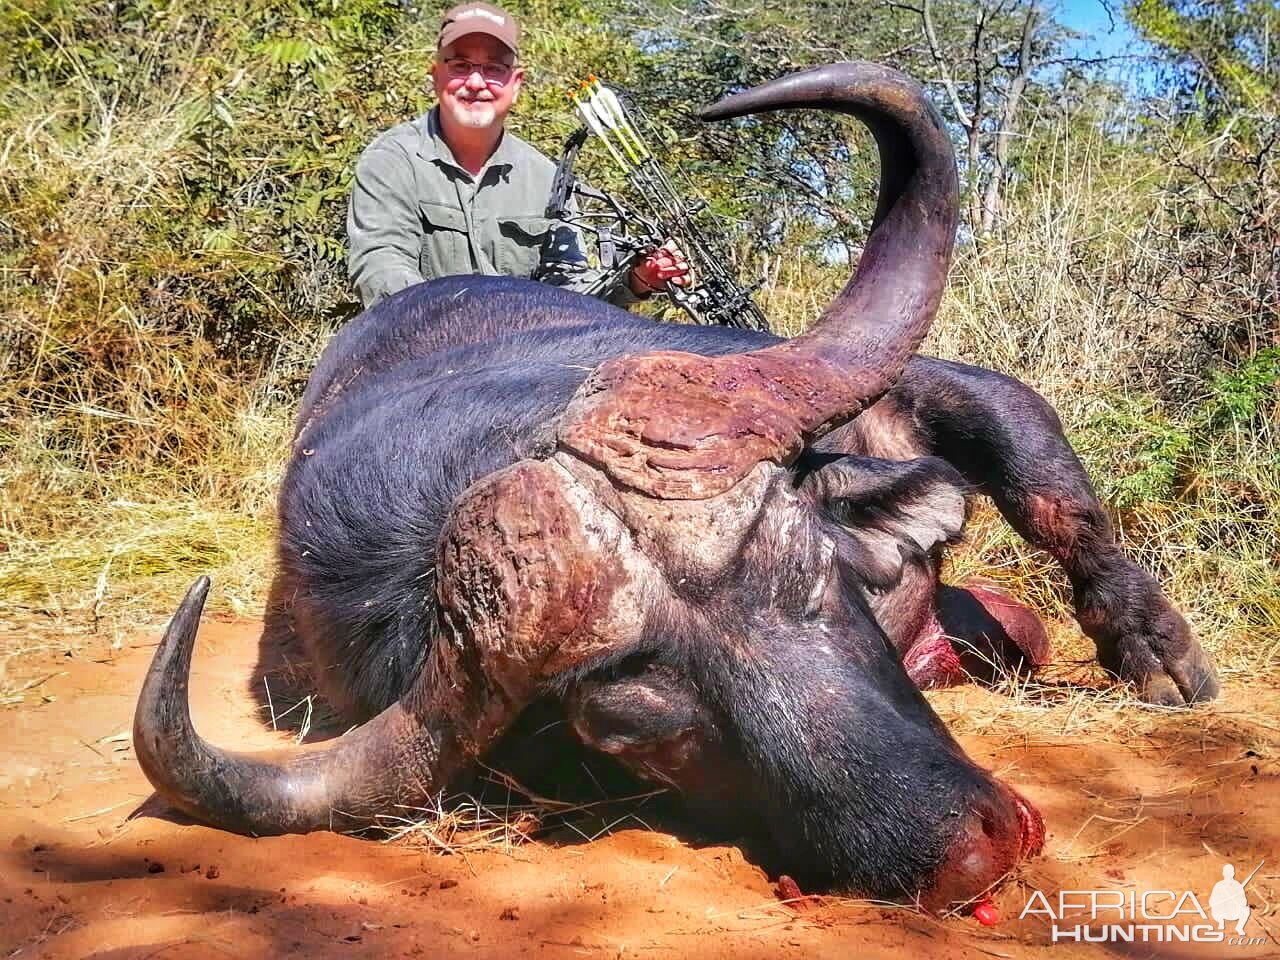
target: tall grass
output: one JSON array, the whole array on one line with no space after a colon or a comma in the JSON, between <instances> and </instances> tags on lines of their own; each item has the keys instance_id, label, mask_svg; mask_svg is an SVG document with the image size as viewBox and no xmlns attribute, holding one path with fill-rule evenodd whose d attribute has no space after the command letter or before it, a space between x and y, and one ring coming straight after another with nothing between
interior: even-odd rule
<instances>
[{"instance_id":1,"label":"tall grass","mask_svg":"<svg viewBox=\"0 0 1280 960\"><path fill-rule=\"evenodd\" d=\"M4 198L0 299L0 626L15 638L10 653L53 629L64 643L111 643L140 620L167 613L192 576L215 575L214 609L258 612L270 573L274 492L286 454L292 404L329 330L344 317L341 266L333 250L343 194L342 172L370 131L411 110L389 97L328 153L272 152L269 117L235 81L234 64L160 70L151 95L116 96L71 35L55 35L49 46L74 82L57 90L29 77L0 98L0 193ZM1221 317L1233 304L1172 299L1186 254L1164 231L1182 217L1168 166L1152 151L1119 150L1091 124L1065 123L1046 135L1013 195L1005 232L959 251L944 307L928 345L931 352L1010 373L1040 389L1054 404L1107 502L1127 550L1160 577L1211 649L1230 669L1274 669L1280 649L1280 466L1274 382L1280 371L1266 315ZM979 513L953 575L980 575L1006 583L1054 618L1069 616L1061 580L1044 557L1026 548L991 512ZM802 251L771 253L762 303L780 331L794 333L813 319L846 278ZM318 128L346 129L308 62L282 65L277 94L334 116L283 120L299 138ZM220 121L219 104L250 118L244 157L210 153L208 125ZM226 344L245 323L257 330L253 351L237 353ZM1199 374L1170 383L1167 373L1194 353ZM357 58L365 47L352 40L331 56ZM1232 337L1203 336L1230 322ZM407 73L393 62L367 69Z\"/></svg>"},{"instance_id":2,"label":"tall grass","mask_svg":"<svg viewBox=\"0 0 1280 960\"><path fill-rule=\"evenodd\" d=\"M1054 406L1103 499L1111 507L1118 534L1127 552L1157 576L1208 647L1229 670L1274 669L1280 664L1280 362L1273 314L1241 312L1241 301L1209 300L1189 314L1163 292L1186 284L1184 249L1170 242L1165 227L1178 221L1184 196L1169 190L1170 167L1158 154L1114 151L1097 130L1061 124L1047 141L1035 175L1016 193L1010 222L1002 235L963 251L955 267L945 304L926 347L939 355L1007 372L1035 386ZM978 550L964 561L961 570L1005 581L1055 617L1069 613L1057 576L1047 576L1045 557L1029 549L989 512L969 532ZM1185 376L1188 354L1198 356L1199 377Z\"/></svg>"},{"instance_id":3,"label":"tall grass","mask_svg":"<svg viewBox=\"0 0 1280 960\"><path fill-rule=\"evenodd\" d=\"M219 574L224 600L252 610L270 537L271 502L287 435L287 400L316 352L316 336L281 341L270 363L244 366L221 356L199 323L200 301L169 282L202 269L158 242L152 225L181 180L191 113L182 99L105 113L100 96L90 96L93 124L69 138L52 116L41 121L19 109L6 116L3 186L13 204L7 225L15 233L36 222L0 275L0 296L5 324L0 349L0 617L22 634L47 623L118 639L120 626L165 608L183 581L202 566Z\"/></svg>"}]
</instances>

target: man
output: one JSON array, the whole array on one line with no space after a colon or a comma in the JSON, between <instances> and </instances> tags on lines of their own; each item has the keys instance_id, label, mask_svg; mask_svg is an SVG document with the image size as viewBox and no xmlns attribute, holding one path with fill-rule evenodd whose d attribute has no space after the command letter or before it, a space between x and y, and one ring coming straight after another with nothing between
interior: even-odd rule
<instances>
[{"instance_id":1,"label":"man","mask_svg":"<svg viewBox=\"0 0 1280 960\"><path fill-rule=\"evenodd\" d=\"M385 132L366 149L357 166L348 214L349 274L366 307L406 287L434 277L470 273L532 277L582 292L592 292L624 307L663 287L667 281L685 283L688 265L672 244L656 251L610 286L602 286L604 271L589 269L577 233L544 217L556 165L528 144L504 130L504 122L522 87L525 72L518 64L519 27L508 13L494 5L476 0L455 6L444 15L431 75L439 103L426 115Z\"/></svg>"},{"instance_id":2,"label":"man","mask_svg":"<svg viewBox=\"0 0 1280 960\"><path fill-rule=\"evenodd\" d=\"M1233 864L1225 864L1222 869L1223 879L1215 884L1210 896L1210 913L1220 929L1224 928L1227 921L1236 921L1236 935L1243 936L1245 926L1250 916L1251 910L1247 900L1243 884L1235 880L1235 870ZM1252 873L1244 883L1252 879Z\"/></svg>"}]
</instances>

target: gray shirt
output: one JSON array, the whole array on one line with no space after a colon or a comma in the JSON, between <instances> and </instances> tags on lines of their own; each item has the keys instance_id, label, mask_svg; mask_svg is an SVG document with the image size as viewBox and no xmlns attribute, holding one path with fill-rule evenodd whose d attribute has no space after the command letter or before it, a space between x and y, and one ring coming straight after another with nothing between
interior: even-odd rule
<instances>
[{"instance_id":1,"label":"gray shirt","mask_svg":"<svg viewBox=\"0 0 1280 960\"><path fill-rule=\"evenodd\" d=\"M349 275L366 307L404 288L428 279L457 274L505 275L538 279L569 289L600 296L624 307L636 301L623 276L608 278L606 271L589 267L579 233L544 216L556 165L527 143L506 131L485 168L476 178L458 164L440 132L438 107L426 114L382 133L363 153L357 165L347 218Z\"/></svg>"}]
</instances>

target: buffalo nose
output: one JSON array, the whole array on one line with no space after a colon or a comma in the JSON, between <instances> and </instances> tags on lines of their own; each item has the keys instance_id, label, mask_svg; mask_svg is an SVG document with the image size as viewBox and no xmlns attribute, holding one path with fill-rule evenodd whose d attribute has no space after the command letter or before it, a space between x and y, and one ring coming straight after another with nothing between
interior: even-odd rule
<instances>
[{"instance_id":1,"label":"buffalo nose","mask_svg":"<svg viewBox=\"0 0 1280 960\"><path fill-rule=\"evenodd\" d=\"M997 784L991 796L982 799L966 813L930 889L922 892L921 901L926 908L941 912L965 904L972 904L1003 878L1023 859L1039 853L1043 846L1045 834L1044 822L1038 811L1026 800L1010 788Z\"/></svg>"}]
</instances>

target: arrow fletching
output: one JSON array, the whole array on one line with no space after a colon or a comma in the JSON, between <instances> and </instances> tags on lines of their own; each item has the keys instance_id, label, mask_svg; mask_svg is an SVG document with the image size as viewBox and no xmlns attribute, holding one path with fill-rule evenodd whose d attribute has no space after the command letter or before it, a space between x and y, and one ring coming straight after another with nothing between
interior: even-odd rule
<instances>
[{"instance_id":1,"label":"arrow fletching","mask_svg":"<svg viewBox=\"0 0 1280 960\"><path fill-rule=\"evenodd\" d=\"M569 97L573 101L589 130L605 144L614 160L618 163L624 172L630 173L630 166L614 146L590 101L581 99L576 92L570 92Z\"/></svg>"},{"instance_id":2,"label":"arrow fletching","mask_svg":"<svg viewBox=\"0 0 1280 960\"><path fill-rule=\"evenodd\" d=\"M605 113L609 114L614 120L620 132L629 137L637 152L647 158L652 156L628 117L625 109L613 91L602 83L598 78L593 75L590 78L595 99L603 105Z\"/></svg>"}]
</instances>

